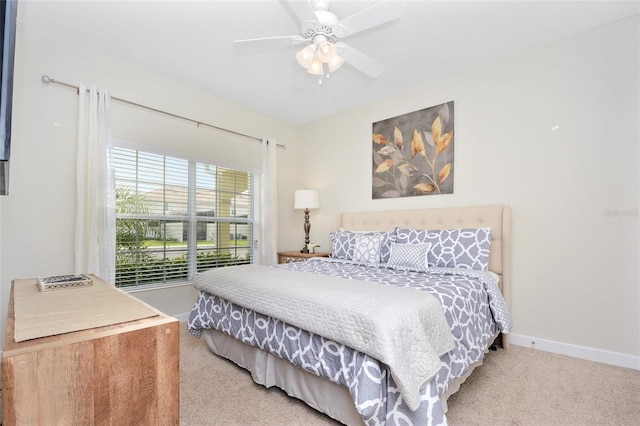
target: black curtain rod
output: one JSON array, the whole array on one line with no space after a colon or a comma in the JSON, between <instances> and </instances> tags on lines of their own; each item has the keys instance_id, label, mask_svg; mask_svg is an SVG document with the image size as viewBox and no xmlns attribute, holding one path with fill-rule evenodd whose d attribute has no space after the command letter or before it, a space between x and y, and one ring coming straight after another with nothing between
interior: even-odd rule
<instances>
[{"instance_id":1,"label":"black curtain rod","mask_svg":"<svg viewBox=\"0 0 640 426\"><path fill-rule=\"evenodd\" d=\"M165 111L144 105L117 97L111 96L111 99L124 103L173 117L194 123L198 126L204 126L251 139L262 142L262 139L257 137L245 134L206 123ZM53 83L72 88L79 92L79 87L71 84L54 79L47 75L43 75L41 79L45 84ZM276 145L286 150L286 145L280 144Z\"/></svg>"}]
</instances>

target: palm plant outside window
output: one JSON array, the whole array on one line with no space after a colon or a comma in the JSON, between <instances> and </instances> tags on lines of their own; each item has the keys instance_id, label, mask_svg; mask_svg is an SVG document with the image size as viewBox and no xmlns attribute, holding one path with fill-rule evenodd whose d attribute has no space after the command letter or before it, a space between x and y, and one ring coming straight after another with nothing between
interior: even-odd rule
<instances>
[{"instance_id":1,"label":"palm plant outside window","mask_svg":"<svg viewBox=\"0 0 640 426\"><path fill-rule=\"evenodd\" d=\"M212 268L253 262L253 187L254 177L252 173L198 162L193 160L169 156L115 146L113 155L116 187L116 284L119 288L153 284L160 284L191 280L197 272Z\"/></svg>"}]
</instances>

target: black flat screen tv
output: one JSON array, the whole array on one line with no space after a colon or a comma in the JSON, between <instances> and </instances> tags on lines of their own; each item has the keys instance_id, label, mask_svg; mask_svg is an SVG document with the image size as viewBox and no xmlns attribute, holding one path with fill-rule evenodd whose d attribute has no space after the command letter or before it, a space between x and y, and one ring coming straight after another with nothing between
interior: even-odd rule
<instances>
[{"instance_id":1,"label":"black flat screen tv","mask_svg":"<svg viewBox=\"0 0 640 426\"><path fill-rule=\"evenodd\" d=\"M11 131L14 65L15 49L16 27L18 0L2 0L0 8L0 38L1 57L2 61L0 69L0 172L0 195L8 195L9 183L9 164L11 149Z\"/></svg>"}]
</instances>

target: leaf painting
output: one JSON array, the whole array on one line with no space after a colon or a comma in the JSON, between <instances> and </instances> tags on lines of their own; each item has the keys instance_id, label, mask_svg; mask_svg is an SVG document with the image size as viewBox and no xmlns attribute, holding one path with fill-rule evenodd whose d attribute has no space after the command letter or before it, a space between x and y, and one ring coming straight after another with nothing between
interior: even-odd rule
<instances>
[{"instance_id":1,"label":"leaf painting","mask_svg":"<svg viewBox=\"0 0 640 426\"><path fill-rule=\"evenodd\" d=\"M372 136L372 199L378 199L453 193L454 177L454 101L373 123Z\"/></svg>"}]
</instances>

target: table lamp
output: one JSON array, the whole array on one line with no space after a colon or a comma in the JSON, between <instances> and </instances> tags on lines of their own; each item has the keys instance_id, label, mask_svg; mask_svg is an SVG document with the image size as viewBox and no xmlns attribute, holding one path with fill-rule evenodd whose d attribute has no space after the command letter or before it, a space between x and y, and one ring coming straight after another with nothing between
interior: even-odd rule
<instances>
[{"instance_id":1,"label":"table lamp","mask_svg":"<svg viewBox=\"0 0 640 426\"><path fill-rule=\"evenodd\" d=\"M309 253L308 245L310 241L309 236L310 227L309 216L309 210L319 208L319 199L317 191L305 189L303 190L296 190L294 197L294 209L304 209L305 219L304 225L305 237L305 244L302 250L303 253Z\"/></svg>"}]
</instances>

